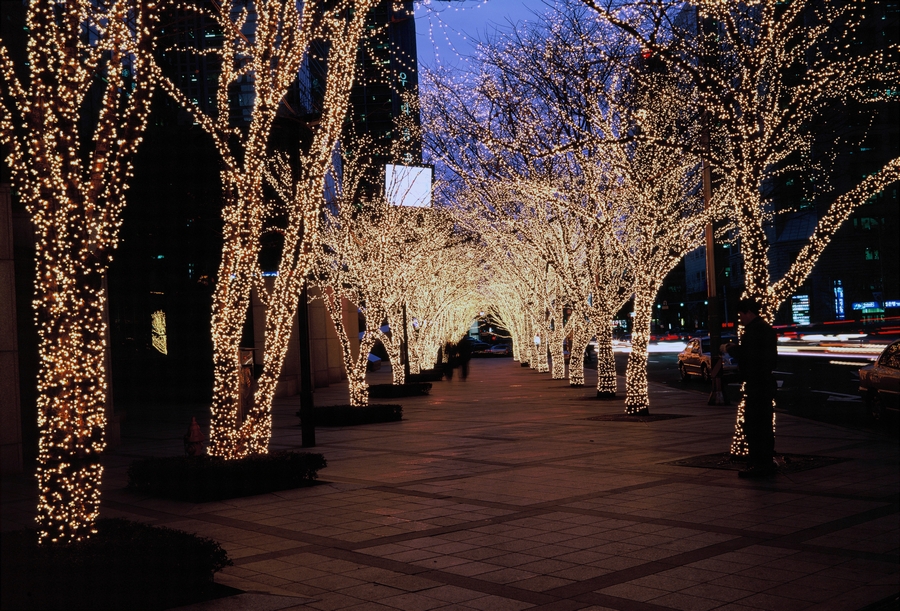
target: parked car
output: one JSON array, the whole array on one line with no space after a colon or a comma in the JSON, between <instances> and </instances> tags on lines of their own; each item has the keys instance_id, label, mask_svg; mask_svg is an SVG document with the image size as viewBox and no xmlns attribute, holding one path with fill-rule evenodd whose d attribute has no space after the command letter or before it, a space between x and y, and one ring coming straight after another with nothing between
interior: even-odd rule
<instances>
[{"instance_id":1,"label":"parked car","mask_svg":"<svg viewBox=\"0 0 900 611\"><path fill-rule=\"evenodd\" d=\"M681 339L683 334L679 334L674 332L668 331L670 332L651 334L651 341L677 341Z\"/></svg>"},{"instance_id":2,"label":"parked car","mask_svg":"<svg viewBox=\"0 0 900 611\"><path fill-rule=\"evenodd\" d=\"M876 361L859 369L860 384L859 389L866 403L867 413L875 419L880 419L886 410L900 411L900 340L896 340L886 347Z\"/></svg>"},{"instance_id":3,"label":"parked car","mask_svg":"<svg viewBox=\"0 0 900 611\"><path fill-rule=\"evenodd\" d=\"M709 381L712 367L712 361L710 351L710 339L708 336L689 340L684 350L678 354L678 367L682 381L688 382L692 376L698 376L704 381ZM736 374L738 369L737 362L727 354L721 355L723 368L722 375L726 376ZM730 340L726 337L722 337L723 343Z\"/></svg>"},{"instance_id":4,"label":"parked car","mask_svg":"<svg viewBox=\"0 0 900 611\"><path fill-rule=\"evenodd\" d=\"M482 354L486 353L491 349L491 345L485 342L475 340L463 339L460 343L460 347L465 343L470 352L471 355Z\"/></svg>"},{"instance_id":5,"label":"parked car","mask_svg":"<svg viewBox=\"0 0 900 611\"><path fill-rule=\"evenodd\" d=\"M488 352L495 355L509 355L511 352L509 344L496 344L491 346Z\"/></svg>"}]
</instances>

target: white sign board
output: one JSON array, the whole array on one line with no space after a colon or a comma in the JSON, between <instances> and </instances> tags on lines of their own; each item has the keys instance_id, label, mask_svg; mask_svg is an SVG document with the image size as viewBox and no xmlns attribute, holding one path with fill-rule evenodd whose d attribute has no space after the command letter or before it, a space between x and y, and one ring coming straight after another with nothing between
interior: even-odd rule
<instances>
[{"instance_id":1,"label":"white sign board","mask_svg":"<svg viewBox=\"0 0 900 611\"><path fill-rule=\"evenodd\" d=\"M387 164L385 170L385 196L389 203L393 205L412 207L431 207L432 181L432 169L428 167L419 167Z\"/></svg>"}]
</instances>

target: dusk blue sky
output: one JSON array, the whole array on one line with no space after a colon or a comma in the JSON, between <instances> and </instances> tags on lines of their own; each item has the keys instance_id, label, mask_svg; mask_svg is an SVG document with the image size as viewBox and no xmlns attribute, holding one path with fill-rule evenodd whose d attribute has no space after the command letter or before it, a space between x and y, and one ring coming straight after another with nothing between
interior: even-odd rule
<instances>
[{"instance_id":1,"label":"dusk blue sky","mask_svg":"<svg viewBox=\"0 0 900 611\"><path fill-rule=\"evenodd\" d=\"M510 28L509 22L534 21L536 13L545 13L549 5L543 0L467 0L461 1L427 0L415 5L418 61L422 67L434 67L437 61L449 66L459 64L458 55L471 55L475 48L474 40L483 39L486 32L490 33L497 28Z\"/></svg>"}]
</instances>

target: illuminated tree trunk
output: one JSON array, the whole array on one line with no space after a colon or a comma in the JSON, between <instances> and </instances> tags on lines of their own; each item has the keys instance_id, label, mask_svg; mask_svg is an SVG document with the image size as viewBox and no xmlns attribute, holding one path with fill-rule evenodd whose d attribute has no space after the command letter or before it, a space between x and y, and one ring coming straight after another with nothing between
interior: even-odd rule
<instances>
[{"instance_id":1,"label":"illuminated tree trunk","mask_svg":"<svg viewBox=\"0 0 900 611\"><path fill-rule=\"evenodd\" d=\"M307 274L315 246L326 172L331 168L336 143L341 134L366 15L374 0L334 4L288 0L257 2L249 12L245 1L233 0L199 9L206 18L216 22L226 41L219 48L189 48L178 51L216 57L220 64L215 111L207 113L177 85L157 70L156 79L213 139L223 165L222 180L226 204L223 214L224 245L213 301L212 319L214 380L209 453L231 459L254 453L267 453L271 430L271 404L289 340L302 279ZM271 128L286 95L310 52L314 39L328 45L326 81L321 113L309 148L301 154L281 186L269 171L269 183L283 199L288 224L282 231L284 242L274 291L260 290L266 310L263 370L250 406L242 415L239 350L252 288L262 288L258 260L261 239L272 210L263 191L263 180L272 165L269 147ZM253 100L248 129L236 129L229 120L235 86L250 87Z\"/></svg>"},{"instance_id":2,"label":"illuminated tree trunk","mask_svg":"<svg viewBox=\"0 0 900 611\"><path fill-rule=\"evenodd\" d=\"M574 326L572 333L572 340L570 348L569 371L569 382L571 386L583 386L585 381L584 370L584 354L590 339L590 337L587 325L582 322Z\"/></svg>"},{"instance_id":3,"label":"illuminated tree trunk","mask_svg":"<svg viewBox=\"0 0 900 611\"><path fill-rule=\"evenodd\" d=\"M757 299L762 306L760 316L768 321L772 321L778 306L777 300L769 293L770 278L768 260L769 243L763 225L764 220L761 216L763 209L759 201L758 189L749 188L742 185L737 188L736 202L740 202L737 206L740 221L741 253L744 260L744 268L745 286L743 296ZM744 413L746 399L742 383L741 388L741 398L739 402L730 452L735 456L745 456L749 453L744 431Z\"/></svg>"},{"instance_id":4,"label":"illuminated tree trunk","mask_svg":"<svg viewBox=\"0 0 900 611\"><path fill-rule=\"evenodd\" d=\"M374 335L370 333L365 333L360 343L359 351L354 366L347 371L351 405L355 407L360 407L368 405L369 394L368 393L368 385L365 380L368 364L368 357L374 345L375 341Z\"/></svg>"},{"instance_id":5,"label":"illuminated tree trunk","mask_svg":"<svg viewBox=\"0 0 900 611\"><path fill-rule=\"evenodd\" d=\"M39 449L37 473L39 497L37 521L45 539L67 541L79 540L90 535L99 512L102 468L98 458L105 447L105 405L107 392L104 363L106 347L103 314L106 296L101 284L105 273L90 265L86 270L76 249L61 241L55 231L42 237L36 264L36 320L39 338L38 411Z\"/></svg>"},{"instance_id":6,"label":"illuminated tree trunk","mask_svg":"<svg viewBox=\"0 0 900 611\"><path fill-rule=\"evenodd\" d=\"M608 317L600 317L599 323L593 327L597 342L597 370L598 374L597 387L597 398L615 398L617 390L617 380L614 353L612 343L612 328Z\"/></svg>"},{"instance_id":7,"label":"illuminated tree trunk","mask_svg":"<svg viewBox=\"0 0 900 611\"><path fill-rule=\"evenodd\" d=\"M421 361L424 365L423 366L426 370L435 369L438 365L438 358L441 344L439 340L438 329L429 329L431 336L427 345L423 351Z\"/></svg>"},{"instance_id":8,"label":"illuminated tree trunk","mask_svg":"<svg viewBox=\"0 0 900 611\"><path fill-rule=\"evenodd\" d=\"M526 362L528 358L527 346L528 345L526 341L527 335L523 324L518 324L514 322L510 322L509 326L510 326L509 330L512 337L512 351L514 361L522 362Z\"/></svg>"},{"instance_id":9,"label":"illuminated tree trunk","mask_svg":"<svg viewBox=\"0 0 900 611\"><path fill-rule=\"evenodd\" d=\"M396 336L396 327L392 327L392 333L390 339L383 333L379 332L380 338L388 354L392 370L392 381L394 385L402 385L405 381L405 372L401 357L401 348L402 342Z\"/></svg>"},{"instance_id":10,"label":"illuminated tree trunk","mask_svg":"<svg viewBox=\"0 0 900 611\"><path fill-rule=\"evenodd\" d=\"M224 248L213 298L213 309L211 322L213 347L214 381L210 425L209 453L215 456L232 457L239 453L240 441L239 429L241 381L241 367L239 351L245 322L250 305L251 291L255 283L251 275L256 268L257 251L255 239L250 239L249 232L241 230L241 226L250 222L248 218L245 222L224 223L225 243L237 244L235 248ZM225 210L224 218L248 213L235 203Z\"/></svg>"},{"instance_id":11,"label":"illuminated tree trunk","mask_svg":"<svg viewBox=\"0 0 900 611\"><path fill-rule=\"evenodd\" d=\"M625 406L627 414L649 414L649 402L647 376L648 349L652 317L652 308L659 282L655 279L645 280L636 286L634 302L634 313L632 335L632 347L628 360L626 376L626 393Z\"/></svg>"},{"instance_id":12,"label":"illuminated tree trunk","mask_svg":"<svg viewBox=\"0 0 900 611\"><path fill-rule=\"evenodd\" d=\"M531 355L530 347L533 346L533 335L530 335L527 329L527 324L523 323L519 328L519 332L514 340L514 349L517 350L519 362L529 364Z\"/></svg>"},{"instance_id":13,"label":"illuminated tree trunk","mask_svg":"<svg viewBox=\"0 0 900 611\"><path fill-rule=\"evenodd\" d=\"M322 297L339 339L343 361L348 381L349 398L351 406L364 406L368 404L368 393L365 378L368 362L368 355L371 350L371 342L364 341L372 335L366 334L360 344L358 354L354 357L351 341L344 322L344 299L337 295L329 287L321 287Z\"/></svg>"},{"instance_id":14,"label":"illuminated tree trunk","mask_svg":"<svg viewBox=\"0 0 900 611\"><path fill-rule=\"evenodd\" d=\"M270 295L265 318L265 347L263 357L263 370L259 379L251 408L247 413L239 432L241 443L241 455L267 453L272 431L271 406L287 352L294 322L297 318L298 300L303 286L296 279L306 277L305 266L301 263L296 265L290 274L281 274L276 278L274 290ZM286 244L286 248L297 245Z\"/></svg>"},{"instance_id":15,"label":"illuminated tree trunk","mask_svg":"<svg viewBox=\"0 0 900 611\"><path fill-rule=\"evenodd\" d=\"M420 342L423 340L420 336L422 329L416 330L408 320L407 331L408 342L407 349L407 357L409 360L410 375L418 375L421 371L421 361L419 353L421 346Z\"/></svg>"},{"instance_id":16,"label":"illuminated tree trunk","mask_svg":"<svg viewBox=\"0 0 900 611\"><path fill-rule=\"evenodd\" d=\"M554 318L552 328L548 325L547 331L549 342L549 347L552 358L552 362L551 379L565 379L566 375L565 370L565 365L564 348L563 344L565 337L565 330L562 321L561 308L554 312Z\"/></svg>"},{"instance_id":17,"label":"illuminated tree trunk","mask_svg":"<svg viewBox=\"0 0 900 611\"><path fill-rule=\"evenodd\" d=\"M768 260L769 244L764 227L765 220L762 216L763 207L759 201L758 190L738 187L738 202L748 202L739 206L741 254L744 259L744 296L758 299L763 306L762 317L767 320L772 320L777 306L769 296L770 277Z\"/></svg>"},{"instance_id":18,"label":"illuminated tree trunk","mask_svg":"<svg viewBox=\"0 0 900 611\"><path fill-rule=\"evenodd\" d=\"M534 325L528 320L525 325L525 342L523 346L526 355L526 360L530 369L537 370L537 348L534 340L535 336Z\"/></svg>"}]
</instances>

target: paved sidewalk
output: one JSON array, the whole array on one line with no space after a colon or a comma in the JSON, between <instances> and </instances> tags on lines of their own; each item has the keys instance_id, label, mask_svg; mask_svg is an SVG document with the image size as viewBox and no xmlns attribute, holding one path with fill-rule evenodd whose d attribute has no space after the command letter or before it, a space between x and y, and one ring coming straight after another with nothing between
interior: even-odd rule
<instances>
[{"instance_id":1,"label":"paved sidewalk","mask_svg":"<svg viewBox=\"0 0 900 611\"><path fill-rule=\"evenodd\" d=\"M651 384L651 413L690 416L644 423L588 420L595 415L623 412L623 401L594 401L591 388L576 389L505 359L473 360L469 378L435 383L430 396L402 399L404 420L394 423L317 430L317 449L329 461L320 486L200 505L135 496L123 490L127 465L135 456L179 454L185 422L147 426L127 424L122 446L108 456L102 514L143 520L212 537L222 544L236 564L217 575L218 582L247 591L247 595L196 605L191 609L448 610L720 610L858 610L877 603L886 610L900 590L900 459L897 438L778 415L778 451L838 458L843 462L764 480L740 480L733 470L695 468L665 464L689 457L728 451L734 424L734 407L708 407L700 394ZM277 449L300 447L297 398L277 401L273 445ZM32 503L26 486L4 483L3 530L27 521ZM315 392L317 405L347 403L345 383Z\"/></svg>"}]
</instances>

